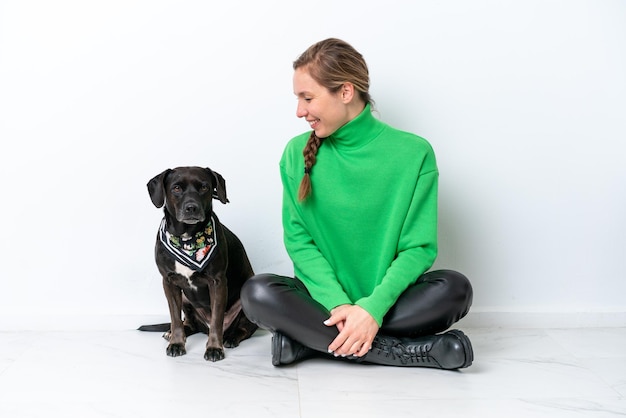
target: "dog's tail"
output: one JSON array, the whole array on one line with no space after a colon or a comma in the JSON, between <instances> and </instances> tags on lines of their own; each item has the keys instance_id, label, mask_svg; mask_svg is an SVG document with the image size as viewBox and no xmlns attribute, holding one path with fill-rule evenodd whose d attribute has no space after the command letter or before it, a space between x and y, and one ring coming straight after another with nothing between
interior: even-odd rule
<instances>
[{"instance_id":1,"label":"dog's tail","mask_svg":"<svg viewBox=\"0 0 626 418\"><path fill-rule=\"evenodd\" d=\"M170 333L171 323L163 323L161 324L143 325L138 328L139 331L156 332L161 332ZM184 327L185 336L190 336L202 331L185 324Z\"/></svg>"},{"instance_id":2,"label":"dog's tail","mask_svg":"<svg viewBox=\"0 0 626 418\"><path fill-rule=\"evenodd\" d=\"M139 331L156 332L165 332L170 330L170 323L163 323L161 324L143 325L138 328Z\"/></svg>"}]
</instances>

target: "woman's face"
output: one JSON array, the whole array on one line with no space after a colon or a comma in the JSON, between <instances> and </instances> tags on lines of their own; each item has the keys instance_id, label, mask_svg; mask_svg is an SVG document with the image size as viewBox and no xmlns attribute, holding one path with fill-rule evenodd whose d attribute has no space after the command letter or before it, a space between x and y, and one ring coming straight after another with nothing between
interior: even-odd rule
<instances>
[{"instance_id":1,"label":"woman's face","mask_svg":"<svg viewBox=\"0 0 626 418\"><path fill-rule=\"evenodd\" d=\"M298 118L304 118L309 124L319 138L325 138L329 136L346 123L350 121L351 117L347 104L344 92L341 90L335 93L329 91L314 80L306 69L301 67L295 70L293 80L294 93L298 101L296 114Z\"/></svg>"}]
</instances>

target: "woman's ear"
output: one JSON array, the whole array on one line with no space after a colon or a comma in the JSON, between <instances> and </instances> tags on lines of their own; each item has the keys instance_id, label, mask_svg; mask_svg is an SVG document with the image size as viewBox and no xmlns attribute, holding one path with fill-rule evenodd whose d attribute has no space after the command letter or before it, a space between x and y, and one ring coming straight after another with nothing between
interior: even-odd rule
<instances>
[{"instance_id":1,"label":"woman's ear","mask_svg":"<svg viewBox=\"0 0 626 418\"><path fill-rule=\"evenodd\" d=\"M353 84L349 82L345 82L341 88L341 98L343 102L347 104L347 103L351 102L354 96L355 89Z\"/></svg>"}]
</instances>

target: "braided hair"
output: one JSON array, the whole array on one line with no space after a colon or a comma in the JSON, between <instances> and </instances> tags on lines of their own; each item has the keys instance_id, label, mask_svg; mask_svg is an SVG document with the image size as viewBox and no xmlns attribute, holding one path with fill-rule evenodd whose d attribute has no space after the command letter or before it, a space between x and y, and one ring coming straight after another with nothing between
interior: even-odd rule
<instances>
[{"instance_id":1,"label":"braided hair","mask_svg":"<svg viewBox=\"0 0 626 418\"><path fill-rule=\"evenodd\" d=\"M323 139L316 136L315 131L312 131L303 151L304 161L304 175L301 181L298 193L298 199L301 201L305 200L310 194L312 189L310 176L313 165L316 163L318 150L322 143Z\"/></svg>"}]
</instances>

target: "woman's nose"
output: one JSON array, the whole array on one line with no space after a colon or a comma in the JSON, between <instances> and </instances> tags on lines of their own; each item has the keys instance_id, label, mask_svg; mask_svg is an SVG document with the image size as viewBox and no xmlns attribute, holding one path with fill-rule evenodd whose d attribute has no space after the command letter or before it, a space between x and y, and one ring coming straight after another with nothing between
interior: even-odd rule
<instances>
[{"instance_id":1,"label":"woman's nose","mask_svg":"<svg viewBox=\"0 0 626 418\"><path fill-rule=\"evenodd\" d=\"M299 118L306 116L307 112L303 105L298 104L297 106L296 115Z\"/></svg>"}]
</instances>

